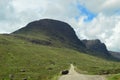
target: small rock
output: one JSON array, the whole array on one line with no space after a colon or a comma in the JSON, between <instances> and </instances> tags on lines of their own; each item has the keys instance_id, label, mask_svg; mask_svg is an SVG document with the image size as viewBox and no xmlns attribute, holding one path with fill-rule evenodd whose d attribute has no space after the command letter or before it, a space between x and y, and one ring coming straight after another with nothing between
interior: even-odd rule
<instances>
[{"instance_id":1,"label":"small rock","mask_svg":"<svg viewBox=\"0 0 120 80\"><path fill-rule=\"evenodd\" d=\"M67 70L65 70L60 73L63 75L65 75L69 73L69 71Z\"/></svg>"},{"instance_id":2,"label":"small rock","mask_svg":"<svg viewBox=\"0 0 120 80\"><path fill-rule=\"evenodd\" d=\"M23 69L21 69L20 72L27 72Z\"/></svg>"}]
</instances>

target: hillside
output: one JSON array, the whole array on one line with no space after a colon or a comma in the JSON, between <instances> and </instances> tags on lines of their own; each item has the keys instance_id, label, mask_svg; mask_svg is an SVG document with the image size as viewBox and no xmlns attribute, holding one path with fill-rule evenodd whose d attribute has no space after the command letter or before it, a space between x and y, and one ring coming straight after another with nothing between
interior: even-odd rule
<instances>
[{"instance_id":1,"label":"hillside","mask_svg":"<svg viewBox=\"0 0 120 80\"><path fill-rule=\"evenodd\" d=\"M87 49L100 52L106 54L110 55L109 54L109 53L107 49L105 44L103 43L101 43L101 41L97 39L95 40L82 40L82 41L85 45Z\"/></svg>"},{"instance_id":2,"label":"hillside","mask_svg":"<svg viewBox=\"0 0 120 80\"><path fill-rule=\"evenodd\" d=\"M56 76L59 75L59 72L65 69L68 69L70 64L72 63L78 67L78 71L82 73L88 74L104 74L105 70L106 71L110 73L119 73L120 62L109 61L99 58L86 54L70 49L66 48L60 48L52 47L48 46L40 45L33 44L24 40L22 40L12 36L0 35L0 69L0 78L2 79L9 80L10 75L14 75L13 80L20 80L24 78L28 78L28 80L48 80L52 79Z\"/></svg>"},{"instance_id":3,"label":"hillside","mask_svg":"<svg viewBox=\"0 0 120 80\"><path fill-rule=\"evenodd\" d=\"M36 21L28 24L28 25L21 29L14 32L15 33L9 34L1 34L0 37L0 79L3 80L26 80L24 79L31 80L57 80L57 78L60 74L60 70L61 71L65 69L69 69L69 66L72 62L77 68L76 70L81 73L88 74L108 74L119 73L120 71L120 65L119 61L111 60L113 59L105 59L111 56L109 55L105 58L103 55L99 57L97 50L96 52L89 50L86 46L86 44L79 40L76 35L73 29L66 23L60 21L50 20L47 19L48 22L46 22L46 18L45 20ZM93 55L90 54L94 54L98 55L97 57ZM61 28L57 28L61 26L63 27ZM46 28L43 28L43 24L44 26ZM52 22L57 22L55 23Z\"/></svg>"},{"instance_id":4,"label":"hillside","mask_svg":"<svg viewBox=\"0 0 120 80\"><path fill-rule=\"evenodd\" d=\"M109 51L110 54L115 57L119 59L120 59L120 52L117 52Z\"/></svg>"},{"instance_id":5,"label":"hillside","mask_svg":"<svg viewBox=\"0 0 120 80\"><path fill-rule=\"evenodd\" d=\"M107 49L105 44L100 42L100 40L81 40L77 38L79 37L77 37L75 32L72 27L68 24L64 22L56 20L48 19L40 19L42 20L34 21L28 24L24 27L12 33L12 35L18 38L23 39L36 44L40 44L45 45L57 47L62 47L74 49L79 51L82 52L93 55L95 56L104 58L109 59L113 58Z\"/></svg>"},{"instance_id":6,"label":"hillside","mask_svg":"<svg viewBox=\"0 0 120 80\"><path fill-rule=\"evenodd\" d=\"M28 24L24 27L23 28L16 31L12 33L12 34L24 36L27 37L25 36L30 36L29 38L31 37L35 39L38 38L36 39L42 40L50 42L55 46L56 45L60 47L62 46L63 48L63 46L68 47L76 48L80 50L83 50L84 45L78 38L75 33L75 32L72 27L68 24L64 22L50 19L43 19L41 20L35 21ZM59 43L61 44L58 44Z\"/></svg>"}]
</instances>

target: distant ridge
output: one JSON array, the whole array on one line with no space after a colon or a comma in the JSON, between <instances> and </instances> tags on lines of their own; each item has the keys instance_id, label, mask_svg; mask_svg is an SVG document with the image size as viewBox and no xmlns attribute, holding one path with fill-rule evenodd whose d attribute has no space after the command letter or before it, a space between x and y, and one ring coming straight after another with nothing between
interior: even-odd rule
<instances>
[{"instance_id":1,"label":"distant ridge","mask_svg":"<svg viewBox=\"0 0 120 80\"><path fill-rule=\"evenodd\" d=\"M103 53L109 54L108 50L107 49L105 44L104 43L100 43L102 42L98 39L94 39L96 40L82 40L82 41L85 45L87 49L94 51L97 51Z\"/></svg>"},{"instance_id":2,"label":"distant ridge","mask_svg":"<svg viewBox=\"0 0 120 80\"><path fill-rule=\"evenodd\" d=\"M45 44L47 43L52 44L56 46L63 45L60 47L64 46L70 48L68 47L75 49L85 52L87 51L89 54L89 52L93 54L98 56L100 55L107 56L111 56L111 55L107 49L105 44L103 43L101 43L101 41L97 39L95 40L81 40L77 38L79 37L77 37L75 32L72 27L68 24L64 22L56 20L50 19L40 19L42 20L34 21L28 24L24 27L12 33L12 34L19 35L30 36L35 37L36 35L37 40L33 40L32 42L36 42L39 43L43 42ZM41 37L41 36L48 37L44 39ZM43 40L47 41L49 42L44 42ZM39 40L43 39L42 41ZM41 39L38 39L39 38Z\"/></svg>"}]
</instances>

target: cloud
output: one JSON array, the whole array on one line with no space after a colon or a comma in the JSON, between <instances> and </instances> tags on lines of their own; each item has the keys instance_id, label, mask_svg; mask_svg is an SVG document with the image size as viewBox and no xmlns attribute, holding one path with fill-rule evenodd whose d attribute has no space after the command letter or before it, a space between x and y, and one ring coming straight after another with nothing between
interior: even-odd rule
<instances>
[{"instance_id":1,"label":"cloud","mask_svg":"<svg viewBox=\"0 0 120 80\"><path fill-rule=\"evenodd\" d=\"M98 1L94 0L79 0L77 1L86 7L86 8L92 12L97 13L101 12L101 6L104 4L105 0L96 0Z\"/></svg>"},{"instance_id":2,"label":"cloud","mask_svg":"<svg viewBox=\"0 0 120 80\"><path fill-rule=\"evenodd\" d=\"M14 10L12 8L10 3L10 1L6 0L5 1L0 1L0 21L9 20L10 19L10 17L12 17L12 11ZM7 15L9 13L11 14L11 16L10 15L9 16ZM8 2L7 2L8 1ZM7 4L6 4L7 3Z\"/></svg>"},{"instance_id":3,"label":"cloud","mask_svg":"<svg viewBox=\"0 0 120 80\"><path fill-rule=\"evenodd\" d=\"M98 14L102 12L103 13L107 16L112 16L110 15L116 14L117 10L118 12L120 8L119 2L120 4L120 0L96 0L98 1L94 0L78 0L79 2L83 4L86 8L93 12Z\"/></svg>"},{"instance_id":4,"label":"cloud","mask_svg":"<svg viewBox=\"0 0 120 80\"><path fill-rule=\"evenodd\" d=\"M59 0L0 0L0 33L9 33L14 31L20 28L25 26L28 23L32 21L37 20L44 18L50 18L64 21L69 23L75 29L76 33L80 39L85 39L85 38L89 39L93 39L98 38L107 44L107 47L111 50L120 51L119 45L120 36L119 38L120 32L119 33L120 19L120 4L119 6L120 1L118 0L76 0L63 0L65 1Z\"/></svg>"},{"instance_id":5,"label":"cloud","mask_svg":"<svg viewBox=\"0 0 120 80\"><path fill-rule=\"evenodd\" d=\"M120 24L120 16L116 16L114 15L110 17L103 15L105 14L99 13L101 14L97 14L99 15L90 22L87 22L87 23L83 21L85 17L81 18L80 18L78 22L74 21L75 22L71 25L77 24L76 26L78 27L73 28L76 30L77 34L80 39L98 39L102 40L102 42L106 43L107 46L109 50L120 51L120 42L119 44L120 36L119 38L120 32L119 28Z\"/></svg>"},{"instance_id":6,"label":"cloud","mask_svg":"<svg viewBox=\"0 0 120 80\"><path fill-rule=\"evenodd\" d=\"M115 8L118 8L119 7L119 3L120 1L118 0L107 0L103 3L102 7L105 8L113 8L111 7Z\"/></svg>"},{"instance_id":7,"label":"cloud","mask_svg":"<svg viewBox=\"0 0 120 80\"><path fill-rule=\"evenodd\" d=\"M77 16L78 19L80 15L81 16L86 16L86 18L84 20L85 22L90 21L97 15L88 10L85 6L80 4L79 2L77 5L77 7L79 11L79 16Z\"/></svg>"},{"instance_id":8,"label":"cloud","mask_svg":"<svg viewBox=\"0 0 120 80\"><path fill-rule=\"evenodd\" d=\"M17 22L15 21L19 20L17 16L15 16L16 14L12 6L11 0L3 0L5 1L0 0L0 33L10 32L13 31Z\"/></svg>"},{"instance_id":9,"label":"cloud","mask_svg":"<svg viewBox=\"0 0 120 80\"><path fill-rule=\"evenodd\" d=\"M118 10L119 12L120 10L120 4L119 6L120 0L108 0L106 1L105 1L103 5L102 4L101 9L103 9L103 12L107 14L111 14L109 15L113 14L116 14Z\"/></svg>"},{"instance_id":10,"label":"cloud","mask_svg":"<svg viewBox=\"0 0 120 80\"><path fill-rule=\"evenodd\" d=\"M120 35L119 37L120 33L120 29L119 31L120 24L120 20L117 24L116 22L115 28L113 30L113 35L110 36L109 39L106 39L106 43L108 47L112 50L116 51L120 51L120 45L119 40L120 42Z\"/></svg>"},{"instance_id":11,"label":"cloud","mask_svg":"<svg viewBox=\"0 0 120 80\"><path fill-rule=\"evenodd\" d=\"M71 18L75 16L79 15L78 10L76 7L76 2L67 0L63 2L64 1L58 0L35 0L37 1L31 0L1 0L1 4L3 5L0 6L1 8L0 15L2 23L1 21L0 26L1 33L7 33L5 32L9 33L18 29L24 26L28 23L32 21L37 20L44 18L49 18L61 20L67 21L69 17L70 18ZM2 27L3 26L5 27Z\"/></svg>"}]
</instances>

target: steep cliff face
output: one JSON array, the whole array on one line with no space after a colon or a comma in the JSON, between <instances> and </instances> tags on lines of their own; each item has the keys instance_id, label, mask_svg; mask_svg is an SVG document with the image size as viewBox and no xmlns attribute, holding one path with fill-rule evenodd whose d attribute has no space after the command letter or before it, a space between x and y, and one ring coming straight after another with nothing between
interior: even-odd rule
<instances>
[{"instance_id":1,"label":"steep cliff face","mask_svg":"<svg viewBox=\"0 0 120 80\"><path fill-rule=\"evenodd\" d=\"M59 41L65 44L67 44L77 48L85 47L85 46L78 38L75 33L75 32L72 27L68 24L64 22L56 20L48 19L41 19L43 20L35 21L30 23L26 26L12 33L13 34L18 34L27 35L41 37L38 35L40 35L44 36L42 35L49 37L50 42L51 41L55 41L53 42Z\"/></svg>"},{"instance_id":2,"label":"steep cliff face","mask_svg":"<svg viewBox=\"0 0 120 80\"><path fill-rule=\"evenodd\" d=\"M97 39L95 40L82 40L82 41L85 45L87 49L97 52L99 52L109 54L108 50L107 49L105 44L103 43L101 43L101 41Z\"/></svg>"}]
</instances>

